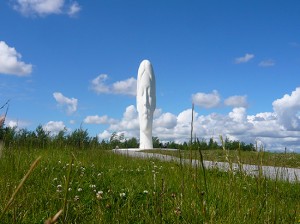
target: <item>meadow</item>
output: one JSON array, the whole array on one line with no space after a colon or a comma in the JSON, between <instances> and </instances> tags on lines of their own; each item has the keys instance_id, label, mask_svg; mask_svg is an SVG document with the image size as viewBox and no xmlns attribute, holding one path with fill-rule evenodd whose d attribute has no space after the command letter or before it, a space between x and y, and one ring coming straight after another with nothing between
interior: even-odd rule
<instances>
[{"instance_id":1,"label":"meadow","mask_svg":"<svg viewBox=\"0 0 300 224\"><path fill-rule=\"evenodd\" d=\"M227 162L247 164L256 165L271 166L275 166L295 168L300 168L300 154L292 152L288 153L278 152L254 151L230 150L217 149L213 150L201 150L204 161L205 160L223 162ZM180 158L189 159L191 158L200 160L201 158L198 150L183 150L177 151L171 150L157 149L155 150L151 150L149 151L145 150L145 152L157 153L161 154L168 155Z\"/></svg>"},{"instance_id":2,"label":"meadow","mask_svg":"<svg viewBox=\"0 0 300 224\"><path fill-rule=\"evenodd\" d=\"M164 162L152 159L144 160L116 154L109 150L102 150L97 148L83 149L66 148L37 149L31 148L8 148L3 150L0 165L0 223L128 223L298 223L300 219L300 182L291 183L267 179L262 176L254 177L248 176L241 172L222 172L216 169L212 170L204 170L199 159L199 166L193 168L189 165L172 162Z\"/></svg>"}]
</instances>

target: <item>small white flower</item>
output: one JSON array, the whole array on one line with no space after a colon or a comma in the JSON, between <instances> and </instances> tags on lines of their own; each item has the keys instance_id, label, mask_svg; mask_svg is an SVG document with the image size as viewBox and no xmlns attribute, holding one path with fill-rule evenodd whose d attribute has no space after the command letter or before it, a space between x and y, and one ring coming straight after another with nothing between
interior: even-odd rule
<instances>
[{"instance_id":1,"label":"small white flower","mask_svg":"<svg viewBox=\"0 0 300 224\"><path fill-rule=\"evenodd\" d=\"M120 194L121 199L122 198L126 196L127 195L123 192L121 193Z\"/></svg>"},{"instance_id":2,"label":"small white flower","mask_svg":"<svg viewBox=\"0 0 300 224\"><path fill-rule=\"evenodd\" d=\"M68 191L72 191L72 188L68 188Z\"/></svg>"},{"instance_id":3,"label":"small white flower","mask_svg":"<svg viewBox=\"0 0 300 224\"><path fill-rule=\"evenodd\" d=\"M99 200L101 200L103 195L103 191L98 191L96 194L96 198Z\"/></svg>"},{"instance_id":4,"label":"small white flower","mask_svg":"<svg viewBox=\"0 0 300 224\"><path fill-rule=\"evenodd\" d=\"M96 188L96 185L92 184L91 183L89 187L92 188Z\"/></svg>"},{"instance_id":5,"label":"small white flower","mask_svg":"<svg viewBox=\"0 0 300 224\"><path fill-rule=\"evenodd\" d=\"M81 192L82 190L82 188L78 188L78 190L76 191Z\"/></svg>"},{"instance_id":6,"label":"small white flower","mask_svg":"<svg viewBox=\"0 0 300 224\"><path fill-rule=\"evenodd\" d=\"M78 201L80 199L78 195L77 194L74 198L74 201Z\"/></svg>"},{"instance_id":7,"label":"small white flower","mask_svg":"<svg viewBox=\"0 0 300 224\"><path fill-rule=\"evenodd\" d=\"M143 191L144 194L148 194L148 191L146 190Z\"/></svg>"},{"instance_id":8,"label":"small white flower","mask_svg":"<svg viewBox=\"0 0 300 224\"><path fill-rule=\"evenodd\" d=\"M55 191L59 192L62 192L62 185L57 185L57 190Z\"/></svg>"},{"instance_id":9,"label":"small white flower","mask_svg":"<svg viewBox=\"0 0 300 224\"><path fill-rule=\"evenodd\" d=\"M57 181L58 179L59 178L54 178L53 181Z\"/></svg>"}]
</instances>

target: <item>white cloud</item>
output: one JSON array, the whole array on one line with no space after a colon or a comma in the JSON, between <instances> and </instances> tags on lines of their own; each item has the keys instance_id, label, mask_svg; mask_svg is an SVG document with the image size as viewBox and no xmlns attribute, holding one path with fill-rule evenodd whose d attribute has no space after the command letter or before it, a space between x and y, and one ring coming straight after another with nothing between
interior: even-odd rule
<instances>
[{"instance_id":1,"label":"white cloud","mask_svg":"<svg viewBox=\"0 0 300 224\"><path fill-rule=\"evenodd\" d=\"M107 94L118 94L134 96L136 95L136 88L137 84L136 79L132 77L128 79L120 81L118 81L110 85L108 85L104 82L109 78L107 74L101 74L91 81L91 89L98 94L106 93Z\"/></svg>"},{"instance_id":2,"label":"white cloud","mask_svg":"<svg viewBox=\"0 0 300 224\"><path fill-rule=\"evenodd\" d=\"M236 64L245 63L249 61L254 58L254 54L247 54L249 53L245 54L245 56L241 57L235 59L235 62Z\"/></svg>"},{"instance_id":3,"label":"white cloud","mask_svg":"<svg viewBox=\"0 0 300 224\"><path fill-rule=\"evenodd\" d=\"M223 114L213 113L205 115L200 115L195 109L194 114L194 135L200 139L208 140L212 137L219 142L219 136L228 137L232 140L237 140L254 144L257 142L265 146L265 150L284 150L286 146L288 150L300 152L300 86L289 95L287 94L281 98L273 102L274 111L258 113L253 115L247 115L247 107L235 107L227 114ZM157 137L162 141L171 141L180 142L189 141L191 132L192 109L188 109L184 110L177 115L168 112L164 113L161 109L157 109L153 122L153 136ZM134 137L139 138L139 127L138 114L134 105L130 105L125 111L121 120L117 120L109 125L108 129L99 134L100 139L108 139L113 132L124 133L126 138ZM226 103L229 105L234 106L240 103Z\"/></svg>"},{"instance_id":4,"label":"white cloud","mask_svg":"<svg viewBox=\"0 0 300 224\"><path fill-rule=\"evenodd\" d=\"M113 132L117 132L117 133L121 132L125 134L125 136L130 138L131 137L137 136L139 132L139 126L138 113L134 105L131 105L126 108L126 109L121 120L113 120L115 121L111 123L108 129L111 133Z\"/></svg>"},{"instance_id":5,"label":"white cloud","mask_svg":"<svg viewBox=\"0 0 300 224\"><path fill-rule=\"evenodd\" d=\"M154 126L159 127L170 129L175 127L177 122L177 117L174 115L170 113L165 113L163 114L156 119L155 118L154 125Z\"/></svg>"},{"instance_id":6,"label":"white cloud","mask_svg":"<svg viewBox=\"0 0 300 224\"><path fill-rule=\"evenodd\" d=\"M17 52L15 48L11 47L8 46L4 41L0 41L0 73L12 75L22 76L26 76L30 74L32 71L32 66L31 64L27 64L22 61L21 60L22 57L20 53Z\"/></svg>"},{"instance_id":7,"label":"white cloud","mask_svg":"<svg viewBox=\"0 0 300 224\"><path fill-rule=\"evenodd\" d=\"M53 95L53 96L59 105L64 106L68 107L67 108L67 112L68 114L72 114L72 113L76 112L77 108L78 100L74 98L69 98L64 96L62 93L58 92L54 92Z\"/></svg>"},{"instance_id":8,"label":"white cloud","mask_svg":"<svg viewBox=\"0 0 300 224\"><path fill-rule=\"evenodd\" d=\"M67 14L71 16L73 16L80 11L81 8L77 2L72 2L70 6L68 6L65 2L65 0L15 0L14 9L18 11L23 15L28 16L36 16L34 15L42 16L46 16L52 14Z\"/></svg>"},{"instance_id":9,"label":"white cloud","mask_svg":"<svg viewBox=\"0 0 300 224\"><path fill-rule=\"evenodd\" d=\"M48 123L43 126L43 128L44 130L49 132L54 135L56 135L61 131L66 129L66 127L62 121L49 121Z\"/></svg>"},{"instance_id":10,"label":"white cloud","mask_svg":"<svg viewBox=\"0 0 300 224\"><path fill-rule=\"evenodd\" d=\"M247 96L241 96L235 95L237 96L232 96L227 98L227 99L224 100L224 104L227 106L238 107L247 107L248 103L247 105Z\"/></svg>"},{"instance_id":11,"label":"white cloud","mask_svg":"<svg viewBox=\"0 0 300 224\"><path fill-rule=\"evenodd\" d=\"M14 119L6 118L5 125L8 127L13 128L17 128L17 130L19 130L26 127L30 125L30 122L22 120Z\"/></svg>"},{"instance_id":12,"label":"white cloud","mask_svg":"<svg viewBox=\"0 0 300 224\"><path fill-rule=\"evenodd\" d=\"M295 130L300 131L300 87L299 87L294 91L293 91L291 95L286 94L280 99L275 100L273 103L273 108L278 117L278 121L288 130Z\"/></svg>"},{"instance_id":13,"label":"white cloud","mask_svg":"<svg viewBox=\"0 0 300 224\"><path fill-rule=\"evenodd\" d=\"M229 113L229 118L233 119L231 120L237 122L241 122L245 121L246 115L246 109L244 107L241 107L237 108L233 108L233 111Z\"/></svg>"},{"instance_id":14,"label":"white cloud","mask_svg":"<svg viewBox=\"0 0 300 224\"><path fill-rule=\"evenodd\" d=\"M98 138L101 140L109 140L112 134L112 133L106 130L102 131L104 132L98 134Z\"/></svg>"},{"instance_id":15,"label":"white cloud","mask_svg":"<svg viewBox=\"0 0 300 224\"><path fill-rule=\"evenodd\" d=\"M7 126L11 128L18 127L18 121L14 120L10 120L7 125Z\"/></svg>"},{"instance_id":16,"label":"white cloud","mask_svg":"<svg viewBox=\"0 0 300 224\"><path fill-rule=\"evenodd\" d=\"M275 61L271 59L269 59L267 60L261 61L259 64L259 66L264 67L270 67L275 65Z\"/></svg>"},{"instance_id":17,"label":"white cloud","mask_svg":"<svg viewBox=\"0 0 300 224\"><path fill-rule=\"evenodd\" d=\"M135 78L132 77L126 80L120 81L113 83L112 88L112 92L116 94L123 94L135 96L136 94L136 90L137 82Z\"/></svg>"},{"instance_id":18,"label":"white cloud","mask_svg":"<svg viewBox=\"0 0 300 224\"><path fill-rule=\"evenodd\" d=\"M178 124L184 124L184 125L188 124L189 127L192 119L192 109L188 109L186 110L185 110L178 114L180 115L177 116L177 120ZM198 115L198 114L194 112L194 117L197 117Z\"/></svg>"},{"instance_id":19,"label":"white cloud","mask_svg":"<svg viewBox=\"0 0 300 224\"><path fill-rule=\"evenodd\" d=\"M103 74L99 75L99 76L92 80L91 85L91 89L94 91L99 94L104 93L109 93L110 91L109 87L105 85L104 81L105 82L108 78L108 75L104 74Z\"/></svg>"},{"instance_id":20,"label":"white cloud","mask_svg":"<svg viewBox=\"0 0 300 224\"><path fill-rule=\"evenodd\" d=\"M81 6L76 2L74 2L74 4L73 2L69 8L68 13L69 16L73 16L77 14L81 9Z\"/></svg>"},{"instance_id":21,"label":"white cloud","mask_svg":"<svg viewBox=\"0 0 300 224\"><path fill-rule=\"evenodd\" d=\"M192 95L192 100L194 103L196 105L200 107L209 108L211 108L219 106L221 100L219 94L215 89L212 93L197 93Z\"/></svg>"},{"instance_id":22,"label":"white cloud","mask_svg":"<svg viewBox=\"0 0 300 224\"><path fill-rule=\"evenodd\" d=\"M84 123L91 124L106 124L113 123L114 121L114 119L110 119L107 115L101 116L96 115L92 116L88 116L84 119Z\"/></svg>"}]
</instances>

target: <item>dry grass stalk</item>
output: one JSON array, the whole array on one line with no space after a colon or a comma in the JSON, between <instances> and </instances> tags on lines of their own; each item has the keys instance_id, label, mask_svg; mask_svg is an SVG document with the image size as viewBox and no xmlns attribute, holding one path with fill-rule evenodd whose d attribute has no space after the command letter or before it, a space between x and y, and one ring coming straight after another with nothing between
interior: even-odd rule
<instances>
[{"instance_id":1,"label":"dry grass stalk","mask_svg":"<svg viewBox=\"0 0 300 224\"><path fill-rule=\"evenodd\" d=\"M62 214L63 210L64 209L62 209L58 211L53 217L48 219L48 220L45 221L45 224L52 224L56 223L60 215Z\"/></svg>"},{"instance_id":2,"label":"dry grass stalk","mask_svg":"<svg viewBox=\"0 0 300 224\"><path fill-rule=\"evenodd\" d=\"M39 156L32 164L30 167L30 168L26 174L21 181L9 200L1 214L0 219L1 220L3 216L6 212L10 206L13 202L17 194L24 184L25 182L33 171L37 165L41 158L41 156Z\"/></svg>"}]
</instances>

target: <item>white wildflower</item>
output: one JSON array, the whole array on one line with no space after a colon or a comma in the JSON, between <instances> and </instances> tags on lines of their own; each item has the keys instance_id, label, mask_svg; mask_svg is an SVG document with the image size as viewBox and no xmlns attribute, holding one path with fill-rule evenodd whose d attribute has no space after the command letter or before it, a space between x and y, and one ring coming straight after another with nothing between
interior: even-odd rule
<instances>
[{"instance_id":1,"label":"white wildflower","mask_svg":"<svg viewBox=\"0 0 300 224\"><path fill-rule=\"evenodd\" d=\"M120 192L120 197L123 198L127 195L123 192L121 194Z\"/></svg>"}]
</instances>

